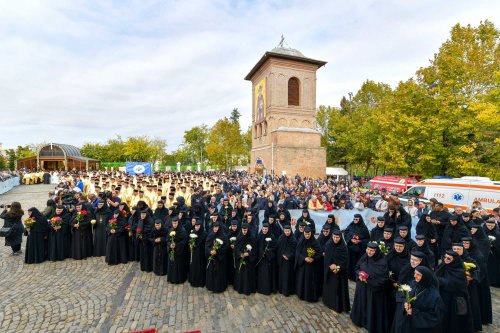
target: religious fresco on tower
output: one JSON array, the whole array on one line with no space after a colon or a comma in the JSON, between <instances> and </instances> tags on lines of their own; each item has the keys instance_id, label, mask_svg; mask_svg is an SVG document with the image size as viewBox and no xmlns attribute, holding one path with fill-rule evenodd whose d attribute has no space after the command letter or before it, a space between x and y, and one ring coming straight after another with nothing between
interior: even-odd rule
<instances>
[{"instance_id":1,"label":"religious fresco on tower","mask_svg":"<svg viewBox=\"0 0 500 333\"><path fill-rule=\"evenodd\" d=\"M264 120L266 116L266 78L263 78L255 87L254 95L255 101L255 112L254 110L255 118L255 123L258 123Z\"/></svg>"}]
</instances>

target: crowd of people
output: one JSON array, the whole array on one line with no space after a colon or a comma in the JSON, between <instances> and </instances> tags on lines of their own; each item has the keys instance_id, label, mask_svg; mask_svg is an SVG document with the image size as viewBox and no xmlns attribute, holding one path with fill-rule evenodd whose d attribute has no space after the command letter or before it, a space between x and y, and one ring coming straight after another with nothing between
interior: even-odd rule
<instances>
[{"instance_id":1,"label":"crowd of people","mask_svg":"<svg viewBox=\"0 0 500 333\"><path fill-rule=\"evenodd\" d=\"M51 191L45 209L28 208L28 219L21 223L24 212L18 202L13 203L0 214L10 232L5 239L15 255L21 254L22 234L27 235L25 257L26 264L101 256L110 265L139 261L141 270L163 276L171 283L189 282L192 287L204 287L213 292L224 292L230 285L239 293L249 295L253 293L295 295L307 302L321 301L335 312L349 312L354 324L364 327L370 332L473 332L492 322L490 285L500 286L500 216L498 207L490 215L476 206L465 212L458 207L451 213L438 202L417 209L416 235L412 235L412 212L401 206L397 197L382 192L372 209L385 211L384 215L366 223L361 214L355 214L353 221L342 231L332 213L323 221L313 221L308 210L318 208L344 209L357 200L356 183L285 176L265 177L243 173L158 173L152 176L132 176L119 172L107 172L59 174L61 183ZM348 279L356 283L354 298L351 303L348 288ZM294 220L289 212L293 209L303 209L300 218ZM259 219L259 211L264 211L264 220Z\"/></svg>"}]
</instances>

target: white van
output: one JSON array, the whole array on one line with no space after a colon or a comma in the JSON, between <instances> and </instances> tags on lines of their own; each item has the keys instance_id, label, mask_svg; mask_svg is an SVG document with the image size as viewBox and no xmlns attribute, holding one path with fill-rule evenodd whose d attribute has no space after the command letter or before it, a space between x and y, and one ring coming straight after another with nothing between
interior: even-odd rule
<instances>
[{"instance_id":1,"label":"white van","mask_svg":"<svg viewBox=\"0 0 500 333\"><path fill-rule=\"evenodd\" d=\"M432 198L434 198L441 202L448 208L453 208L456 206L460 206L464 209L470 208L474 201L479 201L484 209L491 213L493 209L500 206L500 181L493 181L486 177L475 177L465 176L467 177L448 179L426 179L416 184L400 196L400 201L405 202L413 197L418 197L425 202Z\"/></svg>"}]
</instances>

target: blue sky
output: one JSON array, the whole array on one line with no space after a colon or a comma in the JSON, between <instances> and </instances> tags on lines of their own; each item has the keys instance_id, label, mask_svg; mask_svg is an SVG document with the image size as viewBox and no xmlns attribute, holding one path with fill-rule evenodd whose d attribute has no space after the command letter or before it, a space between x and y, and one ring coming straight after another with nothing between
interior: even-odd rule
<instances>
[{"instance_id":1,"label":"blue sky","mask_svg":"<svg viewBox=\"0 0 500 333\"><path fill-rule=\"evenodd\" d=\"M487 18L500 27L500 1L312 1L145 1L16 1L0 1L0 142L7 148L44 142L68 143L79 146L85 142L102 142L118 134L122 136L145 135L167 139L169 152L181 144L184 131L202 123L212 125L237 106L242 114L241 122L245 129L251 122L251 83L242 79L265 52L275 47L283 33L287 44L309 57L327 61L327 65L317 72L317 104L338 106L341 97L357 90L366 79L387 83L394 87L399 81L408 79L420 66L425 66L449 35L450 28L456 23L476 25Z\"/></svg>"}]
</instances>

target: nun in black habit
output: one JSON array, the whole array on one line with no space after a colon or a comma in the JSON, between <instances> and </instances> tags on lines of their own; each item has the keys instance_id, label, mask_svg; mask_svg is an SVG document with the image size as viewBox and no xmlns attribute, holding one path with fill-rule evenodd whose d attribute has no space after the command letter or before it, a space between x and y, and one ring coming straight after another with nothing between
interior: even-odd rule
<instances>
[{"instance_id":1,"label":"nun in black habit","mask_svg":"<svg viewBox=\"0 0 500 333\"><path fill-rule=\"evenodd\" d=\"M190 257L190 262L189 275L188 279L191 286L194 287L205 287L206 271L205 242L207 236L205 231L204 231L200 220L195 221L195 228L191 232L189 237L189 242L193 242L194 246L193 248L190 247L191 254ZM197 235L195 237L191 235Z\"/></svg>"},{"instance_id":2,"label":"nun in black habit","mask_svg":"<svg viewBox=\"0 0 500 333\"><path fill-rule=\"evenodd\" d=\"M365 255L366 245L370 239L370 235L368 229L365 224L361 215L356 213L352 222L347 227L344 232L345 239L348 247L349 253L349 279L355 281L356 279L355 267L361 257Z\"/></svg>"},{"instance_id":3,"label":"nun in black habit","mask_svg":"<svg viewBox=\"0 0 500 333\"><path fill-rule=\"evenodd\" d=\"M54 218L58 217L62 219L62 225L57 227L51 226L49 236L48 252L48 256L50 261L60 261L65 259L71 257L71 242L70 233L69 214L66 210L63 205L57 205L55 211Z\"/></svg>"},{"instance_id":4,"label":"nun in black habit","mask_svg":"<svg viewBox=\"0 0 500 333\"><path fill-rule=\"evenodd\" d=\"M409 285L414 279L415 268L422 266L427 266L425 254L421 252L414 248L411 252L409 263L402 268L397 281L397 285ZM405 308L406 297L404 295L402 291L397 290L395 294L395 300L396 302L393 323L391 333L406 333L408 328L405 326L409 323L404 319L407 315Z\"/></svg>"},{"instance_id":5,"label":"nun in black habit","mask_svg":"<svg viewBox=\"0 0 500 333\"><path fill-rule=\"evenodd\" d=\"M323 303L329 308L339 313L351 311L348 286L348 250L343 238L340 230L333 230L331 239L326 244L324 248L324 264L323 287Z\"/></svg>"},{"instance_id":6,"label":"nun in black habit","mask_svg":"<svg viewBox=\"0 0 500 333\"><path fill-rule=\"evenodd\" d=\"M154 227L154 223L149 213L149 209L145 209L140 212L140 217L137 226L136 235L139 241L139 245L140 265L141 271L149 272L153 271L153 244L151 241L150 235Z\"/></svg>"},{"instance_id":7,"label":"nun in black habit","mask_svg":"<svg viewBox=\"0 0 500 333\"><path fill-rule=\"evenodd\" d=\"M303 209L302 214L297 220L296 231L301 222L305 222L307 226L311 227L312 233L314 235L316 231L315 224L314 220L310 217L310 214L308 210L307 209Z\"/></svg>"},{"instance_id":8,"label":"nun in black habit","mask_svg":"<svg viewBox=\"0 0 500 333\"><path fill-rule=\"evenodd\" d=\"M492 218L484 223L483 229L488 238L490 242L490 250L489 254L487 258L488 270L488 276L490 285L496 287L500 287L500 230L496 223Z\"/></svg>"},{"instance_id":9,"label":"nun in black habit","mask_svg":"<svg viewBox=\"0 0 500 333\"><path fill-rule=\"evenodd\" d=\"M125 227L127 223L126 220L121 213L119 209L116 209L113 213L113 215L111 219L107 221L107 239L106 254L105 261L110 265L116 265L120 263L127 263L128 261L125 236L126 238L125 231L126 231Z\"/></svg>"},{"instance_id":10,"label":"nun in black habit","mask_svg":"<svg viewBox=\"0 0 500 333\"><path fill-rule=\"evenodd\" d=\"M133 207L130 215L128 219L128 257L129 261L133 261L140 262L140 252L141 240L137 236L138 221L140 220L140 212L137 207Z\"/></svg>"},{"instance_id":11,"label":"nun in black habit","mask_svg":"<svg viewBox=\"0 0 500 333\"><path fill-rule=\"evenodd\" d=\"M366 252L360 259L355 268L357 278L354 298L350 317L355 325L363 327L367 329L369 333L388 333L391 327L391 320L392 314L388 313L386 286L389 278L387 261L375 242L368 242Z\"/></svg>"},{"instance_id":12,"label":"nun in black habit","mask_svg":"<svg viewBox=\"0 0 500 333\"><path fill-rule=\"evenodd\" d=\"M151 233L150 239L153 244L153 271L155 275L162 276L167 275L168 269L168 264L167 239L167 233L168 231L163 222L162 218L158 218L154 220L155 225Z\"/></svg>"},{"instance_id":13,"label":"nun in black habit","mask_svg":"<svg viewBox=\"0 0 500 333\"><path fill-rule=\"evenodd\" d=\"M292 232L290 225L284 225L284 232L278 240L276 246L277 250L276 255L277 259L278 277L278 292L286 296L294 294L295 290L295 274L294 265L297 242Z\"/></svg>"},{"instance_id":14,"label":"nun in black habit","mask_svg":"<svg viewBox=\"0 0 500 333\"><path fill-rule=\"evenodd\" d=\"M444 311L442 323L442 332L465 333L469 333L473 331L472 326L472 316L467 287L468 285L463 261L457 253L451 250L447 250L443 257L443 262L437 267L435 272L439 282L439 291L444 304Z\"/></svg>"},{"instance_id":15,"label":"nun in black habit","mask_svg":"<svg viewBox=\"0 0 500 333\"><path fill-rule=\"evenodd\" d=\"M476 248L479 249L482 254L486 259L486 261L489 254L490 246L490 242L487 236L478 220L471 222L471 227L470 232L471 230L471 235L475 242Z\"/></svg>"},{"instance_id":16,"label":"nun in black habit","mask_svg":"<svg viewBox=\"0 0 500 333\"><path fill-rule=\"evenodd\" d=\"M412 249L415 249L425 254L426 260L427 263L429 268L434 269L435 265L435 259L434 254L430 248L429 247L427 238L423 235L417 234L415 238L417 239L415 240L416 246Z\"/></svg>"},{"instance_id":17,"label":"nun in black habit","mask_svg":"<svg viewBox=\"0 0 500 333\"><path fill-rule=\"evenodd\" d=\"M154 220L158 219L162 220L162 224L163 223L168 215L168 209L164 206L164 202L162 201L158 201L157 203L157 207L154 212L153 217Z\"/></svg>"},{"instance_id":18,"label":"nun in black habit","mask_svg":"<svg viewBox=\"0 0 500 333\"><path fill-rule=\"evenodd\" d=\"M106 202L99 198L97 206L95 213L95 222L93 225L93 237L94 241L93 248L93 256L106 256L107 231L107 221L111 218L112 214Z\"/></svg>"},{"instance_id":19,"label":"nun in black habit","mask_svg":"<svg viewBox=\"0 0 500 333\"><path fill-rule=\"evenodd\" d=\"M401 332L408 333L442 333L441 322L444 309L444 305L439 292L438 282L434 274L431 269L425 266L419 266L415 268L414 280L410 282L411 291L409 296L417 298L410 304L404 303L406 315L402 316Z\"/></svg>"},{"instance_id":20,"label":"nun in black habit","mask_svg":"<svg viewBox=\"0 0 500 333\"><path fill-rule=\"evenodd\" d=\"M468 282L467 288L472 319L472 325L473 331L482 331L482 326L480 309L479 292L480 267L480 266L474 259L470 257L469 253L464 248L463 243L454 243L452 246L452 250L458 254L465 264L473 264L477 267L471 270L468 275L466 272L467 284Z\"/></svg>"},{"instance_id":21,"label":"nun in black habit","mask_svg":"<svg viewBox=\"0 0 500 333\"><path fill-rule=\"evenodd\" d=\"M29 229L27 227L25 230L25 234L27 234L25 261L26 264L39 263L44 262L47 258L47 241L49 230L49 226L46 218L37 208L33 207L28 210L28 216L36 221Z\"/></svg>"},{"instance_id":22,"label":"nun in black habit","mask_svg":"<svg viewBox=\"0 0 500 333\"><path fill-rule=\"evenodd\" d=\"M237 238L235 245L236 266L234 282L234 288L238 293L248 295L255 293L257 284L255 269L255 265L258 259L258 251L255 239L249 228L248 223L243 223L242 226L241 232Z\"/></svg>"},{"instance_id":23,"label":"nun in black habit","mask_svg":"<svg viewBox=\"0 0 500 333\"><path fill-rule=\"evenodd\" d=\"M185 228L181 226L179 220L173 217L172 222L172 228L169 230L167 238L167 244L169 260L168 265L168 273L167 280L172 283L177 284L184 283L187 279L187 272L186 267L188 234L185 232Z\"/></svg>"},{"instance_id":24,"label":"nun in black habit","mask_svg":"<svg viewBox=\"0 0 500 333\"><path fill-rule=\"evenodd\" d=\"M470 257L479 265L479 275L478 286L479 292L478 292L481 317L481 321L483 325L487 325L492 323L492 306L490 286L489 282L488 275L487 259L483 255L473 238L463 238L462 240L465 250L469 252Z\"/></svg>"},{"instance_id":25,"label":"nun in black habit","mask_svg":"<svg viewBox=\"0 0 500 333\"><path fill-rule=\"evenodd\" d=\"M327 219L324 224L323 227L327 225L329 225L331 231L336 230L340 230L340 227L336 224L335 219L335 218L334 214L329 214L327 217Z\"/></svg>"},{"instance_id":26,"label":"nun in black habit","mask_svg":"<svg viewBox=\"0 0 500 333\"><path fill-rule=\"evenodd\" d=\"M229 230L228 238L230 242L230 250L227 256L227 263L226 265L227 269L228 283L233 286L234 280L235 270L236 264L235 243L240 232L237 220L231 220L231 224Z\"/></svg>"},{"instance_id":27,"label":"nun in black habit","mask_svg":"<svg viewBox=\"0 0 500 333\"><path fill-rule=\"evenodd\" d=\"M205 244L205 254L207 258L206 283L206 289L215 293L220 293L226 290L228 285L226 263L227 253L229 250L229 242L227 236L222 230L220 223L217 222L212 224L212 230L208 235Z\"/></svg>"},{"instance_id":28,"label":"nun in black habit","mask_svg":"<svg viewBox=\"0 0 500 333\"><path fill-rule=\"evenodd\" d=\"M70 221L72 236L72 241L71 248L72 258L76 260L86 259L88 257L92 256L93 252L93 245L91 225L91 213L88 211L83 209L83 205L82 202L78 202L75 206L75 210L72 215Z\"/></svg>"},{"instance_id":29,"label":"nun in black habit","mask_svg":"<svg viewBox=\"0 0 500 333\"><path fill-rule=\"evenodd\" d=\"M258 260L256 265L257 273L257 292L265 295L269 295L277 291L276 252L276 241L273 234L270 231L269 224L264 223L256 241Z\"/></svg>"},{"instance_id":30,"label":"nun in black habit","mask_svg":"<svg viewBox=\"0 0 500 333\"><path fill-rule=\"evenodd\" d=\"M322 254L322 250L318 242L313 235L312 229L309 225L304 228L304 236L298 241L295 259L296 281L296 295L302 300L310 302L317 302L320 296L318 282L318 274L319 276L318 262Z\"/></svg>"},{"instance_id":31,"label":"nun in black habit","mask_svg":"<svg viewBox=\"0 0 500 333\"><path fill-rule=\"evenodd\" d=\"M426 239L426 243L427 243L434 256L434 262L431 267L435 267L437 265L439 257L438 246L438 234L435 225L431 221L431 217L427 214L423 214L420 218L416 226L416 231L417 235L424 235Z\"/></svg>"},{"instance_id":32,"label":"nun in black habit","mask_svg":"<svg viewBox=\"0 0 500 333\"><path fill-rule=\"evenodd\" d=\"M376 225L370 232L370 240L375 242L384 241L383 239L383 235L385 226L385 220L383 216L378 216L377 218Z\"/></svg>"}]
</instances>

